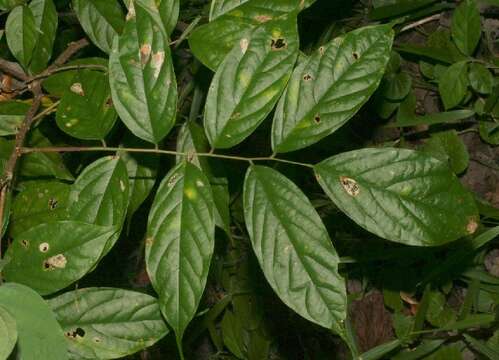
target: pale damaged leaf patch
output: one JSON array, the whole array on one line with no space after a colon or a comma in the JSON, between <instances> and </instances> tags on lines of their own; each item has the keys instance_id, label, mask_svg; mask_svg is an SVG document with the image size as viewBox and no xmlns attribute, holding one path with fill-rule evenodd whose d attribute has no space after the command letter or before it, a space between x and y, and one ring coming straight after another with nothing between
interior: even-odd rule
<instances>
[{"instance_id":1,"label":"pale damaged leaf patch","mask_svg":"<svg viewBox=\"0 0 499 360\"><path fill-rule=\"evenodd\" d=\"M340 182L342 186L347 193L352 196L358 196L360 192L360 188L358 184L355 180L345 176L340 176Z\"/></svg>"},{"instance_id":2,"label":"pale damaged leaf patch","mask_svg":"<svg viewBox=\"0 0 499 360\"><path fill-rule=\"evenodd\" d=\"M80 96L85 96L85 92L84 91L81 83L73 83L70 88L71 91L76 94Z\"/></svg>"},{"instance_id":3,"label":"pale damaged leaf patch","mask_svg":"<svg viewBox=\"0 0 499 360\"><path fill-rule=\"evenodd\" d=\"M249 40L246 38L242 38L240 41L240 46L242 54L245 54L248 48L249 44Z\"/></svg>"},{"instance_id":4,"label":"pale damaged leaf patch","mask_svg":"<svg viewBox=\"0 0 499 360\"><path fill-rule=\"evenodd\" d=\"M60 269L66 268L67 261L66 257L62 254L57 254L57 255L50 257L44 261L43 266L45 271L49 270Z\"/></svg>"}]
</instances>

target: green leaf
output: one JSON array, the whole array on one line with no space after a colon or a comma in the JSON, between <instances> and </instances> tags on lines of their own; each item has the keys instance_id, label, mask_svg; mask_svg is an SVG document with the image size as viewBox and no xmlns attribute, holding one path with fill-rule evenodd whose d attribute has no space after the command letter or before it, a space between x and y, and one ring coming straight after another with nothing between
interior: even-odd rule
<instances>
[{"instance_id":1,"label":"green leaf","mask_svg":"<svg viewBox=\"0 0 499 360\"><path fill-rule=\"evenodd\" d=\"M493 91L494 83L494 79L492 75L488 69L483 65L479 63L474 62L469 65L469 71L468 76L471 87L476 91L483 94L489 94Z\"/></svg>"},{"instance_id":2,"label":"green leaf","mask_svg":"<svg viewBox=\"0 0 499 360\"><path fill-rule=\"evenodd\" d=\"M66 336L70 358L95 359L113 359L127 356L154 344L169 332L161 315L158 304L156 299L148 295L126 290L110 288L87 288L68 292L48 301L52 309Z\"/></svg>"},{"instance_id":3,"label":"green leaf","mask_svg":"<svg viewBox=\"0 0 499 360\"><path fill-rule=\"evenodd\" d=\"M32 73L39 73L45 69L51 57L58 24L58 16L55 5L52 0L33 0L29 5L35 20L35 22L38 34L31 61L29 68Z\"/></svg>"},{"instance_id":4,"label":"green leaf","mask_svg":"<svg viewBox=\"0 0 499 360\"><path fill-rule=\"evenodd\" d=\"M223 341L225 345L230 351L233 354L240 359L245 358L243 353L244 349L243 337L241 336L243 331L241 322L239 318L235 316L231 310L227 310L224 314L221 324L222 333L223 337Z\"/></svg>"},{"instance_id":5,"label":"green leaf","mask_svg":"<svg viewBox=\"0 0 499 360\"><path fill-rule=\"evenodd\" d=\"M173 168L167 175L160 185L155 198L149 215L146 245L146 260L147 270L154 288L159 293L160 307L162 312L170 326L174 329L179 343L189 322L194 316L205 287L210 263L214 248L214 221L213 217L214 207L213 199L208 179L196 166L184 161Z\"/></svg>"},{"instance_id":6,"label":"green leaf","mask_svg":"<svg viewBox=\"0 0 499 360\"><path fill-rule=\"evenodd\" d=\"M185 158L194 165L198 166L209 179L214 197L215 207L215 224L222 229L230 236L230 218L229 207L230 197L226 178L215 178L212 173L211 167L206 157L199 157L196 153L204 153L209 152L210 147L203 128L193 121L188 121L181 128L177 137L177 144L176 151L188 154L187 156L178 155L176 159L177 163L182 161Z\"/></svg>"},{"instance_id":7,"label":"green leaf","mask_svg":"<svg viewBox=\"0 0 499 360\"><path fill-rule=\"evenodd\" d=\"M461 103L465 96L469 82L467 73L468 65L466 61L462 61L449 66L439 80L439 92L446 110L455 107Z\"/></svg>"},{"instance_id":8,"label":"green leaf","mask_svg":"<svg viewBox=\"0 0 499 360\"><path fill-rule=\"evenodd\" d=\"M119 157L113 156L108 156L98 160L87 166L74 183L71 190L68 210L70 219L96 225L112 227L120 229L124 223L129 199L129 185L127 169L124 163ZM119 230L108 241L102 255L103 256L112 248L119 236Z\"/></svg>"},{"instance_id":9,"label":"green leaf","mask_svg":"<svg viewBox=\"0 0 499 360\"><path fill-rule=\"evenodd\" d=\"M18 129L24 119L26 114L30 108L29 104L19 101L0 101L0 136L15 135L18 131Z\"/></svg>"},{"instance_id":10,"label":"green leaf","mask_svg":"<svg viewBox=\"0 0 499 360\"><path fill-rule=\"evenodd\" d=\"M212 21L224 14L243 4L248 2L250 0L212 0L210 9L209 20Z\"/></svg>"},{"instance_id":11,"label":"green leaf","mask_svg":"<svg viewBox=\"0 0 499 360\"><path fill-rule=\"evenodd\" d=\"M155 0L158 8L159 13L167 34L171 34L175 28L178 21L179 14L180 0Z\"/></svg>"},{"instance_id":12,"label":"green leaf","mask_svg":"<svg viewBox=\"0 0 499 360\"><path fill-rule=\"evenodd\" d=\"M432 325L436 327L445 327L455 322L457 318L457 314L454 310L447 306L445 296L441 292L435 291L431 291L429 297L429 302L428 309L426 315L426 320Z\"/></svg>"},{"instance_id":13,"label":"green leaf","mask_svg":"<svg viewBox=\"0 0 499 360\"><path fill-rule=\"evenodd\" d=\"M282 301L301 316L317 324L342 334L346 315L346 293L344 281L338 273L339 258L332 244L326 229L317 213L308 199L295 184L273 169L261 166L251 166L246 175L244 186L244 211L246 224L256 256L267 280Z\"/></svg>"},{"instance_id":14,"label":"green leaf","mask_svg":"<svg viewBox=\"0 0 499 360\"><path fill-rule=\"evenodd\" d=\"M421 359L425 356L431 353L440 347L444 340L437 339L439 340L423 340L420 345L414 348L407 349L400 352L391 359L393 360L416 360Z\"/></svg>"},{"instance_id":15,"label":"green leaf","mask_svg":"<svg viewBox=\"0 0 499 360\"><path fill-rule=\"evenodd\" d=\"M84 69L80 70L71 70L54 73L44 80L42 84L43 88L51 94L58 97L62 97L66 91L70 88L73 83L73 80L78 73ZM86 66L90 65L99 66L103 69L107 69L108 63L107 59L96 57L91 58L87 58L77 59L73 61L68 62L66 66L72 66L81 65Z\"/></svg>"},{"instance_id":16,"label":"green leaf","mask_svg":"<svg viewBox=\"0 0 499 360\"><path fill-rule=\"evenodd\" d=\"M452 64L453 62L452 54L449 53L444 49L436 47L415 45L409 44L399 44L394 49L400 52L418 56L424 59L434 60L448 64Z\"/></svg>"},{"instance_id":17,"label":"green leaf","mask_svg":"<svg viewBox=\"0 0 499 360\"><path fill-rule=\"evenodd\" d=\"M0 10L10 10L19 5L23 4L27 2L27 0L0 0Z\"/></svg>"},{"instance_id":18,"label":"green leaf","mask_svg":"<svg viewBox=\"0 0 499 360\"><path fill-rule=\"evenodd\" d=\"M65 166L61 155L57 153L43 153L40 152L36 153L31 153L22 157L20 163L21 163L20 170L21 175L28 177L35 177L52 176L62 180L73 180L74 178L70 171ZM53 145L37 128L29 132L27 145L30 147L49 147Z\"/></svg>"},{"instance_id":19,"label":"green leaf","mask_svg":"<svg viewBox=\"0 0 499 360\"><path fill-rule=\"evenodd\" d=\"M12 212L10 222L10 234L13 238L35 226L51 221L67 219L68 214L67 211L68 199L71 186L62 182L50 181L38 181L40 180L27 183L22 191L15 196L12 206Z\"/></svg>"},{"instance_id":20,"label":"green leaf","mask_svg":"<svg viewBox=\"0 0 499 360\"><path fill-rule=\"evenodd\" d=\"M455 10L453 14L451 27L452 37L456 45L463 54L472 56L481 37L481 25L480 14L475 0L463 0Z\"/></svg>"},{"instance_id":21,"label":"green leaf","mask_svg":"<svg viewBox=\"0 0 499 360\"><path fill-rule=\"evenodd\" d=\"M239 42L242 37L248 36L252 31L268 22L287 16L300 9L300 2L296 0L253 0L244 3L240 6L234 7L228 6L233 9L225 13L208 24L197 27L192 33L189 38L189 45L195 57L214 72L222 62L226 56Z\"/></svg>"},{"instance_id":22,"label":"green leaf","mask_svg":"<svg viewBox=\"0 0 499 360\"><path fill-rule=\"evenodd\" d=\"M150 6L146 0L136 0L130 8L122 35L114 41L109 63L109 73L112 96L115 107L121 119L134 135L144 140L157 144L166 136L175 123L177 96L176 82L170 53L168 36L161 22L157 9Z\"/></svg>"},{"instance_id":23,"label":"green leaf","mask_svg":"<svg viewBox=\"0 0 499 360\"><path fill-rule=\"evenodd\" d=\"M425 144L422 149L428 153L428 154L444 162L448 162L450 167L454 173L458 174L464 171L468 167L469 161L469 155L465 145L455 130L450 130L448 131L440 132L432 134L430 138Z\"/></svg>"},{"instance_id":24,"label":"green leaf","mask_svg":"<svg viewBox=\"0 0 499 360\"><path fill-rule=\"evenodd\" d=\"M123 12L119 3L117 0L72 0L73 8L83 29L95 45L106 53L110 54L114 39L121 33L125 23Z\"/></svg>"},{"instance_id":25,"label":"green leaf","mask_svg":"<svg viewBox=\"0 0 499 360\"><path fill-rule=\"evenodd\" d=\"M17 332L17 327L15 319L12 316L4 307L0 306L0 359L7 359L10 354L14 348L16 344L18 335Z\"/></svg>"},{"instance_id":26,"label":"green leaf","mask_svg":"<svg viewBox=\"0 0 499 360\"><path fill-rule=\"evenodd\" d=\"M153 154L145 154L122 152L120 155L126 166L129 180L129 189L128 216L130 219L149 195L155 184L159 163L159 158ZM136 147L147 148L148 144L136 138L132 139L131 135L129 138L125 139L124 143L126 146L131 145Z\"/></svg>"},{"instance_id":27,"label":"green leaf","mask_svg":"<svg viewBox=\"0 0 499 360\"><path fill-rule=\"evenodd\" d=\"M6 37L9 48L14 56L24 68L27 68L32 57L36 44L38 36L35 18L31 10L28 6L18 6L11 11L7 19L5 26Z\"/></svg>"},{"instance_id":28,"label":"green leaf","mask_svg":"<svg viewBox=\"0 0 499 360\"><path fill-rule=\"evenodd\" d=\"M498 145L499 143L499 124L495 121L480 121L479 123L479 127L480 137L487 142L493 145Z\"/></svg>"},{"instance_id":29,"label":"green leaf","mask_svg":"<svg viewBox=\"0 0 499 360\"><path fill-rule=\"evenodd\" d=\"M402 73L389 74L383 78L380 87L381 94L387 99L393 101L399 101L404 99L409 93L412 87L412 80L411 76L404 72L400 72Z\"/></svg>"},{"instance_id":30,"label":"green leaf","mask_svg":"<svg viewBox=\"0 0 499 360\"><path fill-rule=\"evenodd\" d=\"M68 134L76 138L86 140L95 140L104 139L114 125L117 115L112 103L109 83L107 75L101 72L88 70L77 71L70 85L64 92L56 116L56 121L59 128Z\"/></svg>"},{"instance_id":31,"label":"green leaf","mask_svg":"<svg viewBox=\"0 0 499 360\"><path fill-rule=\"evenodd\" d=\"M253 132L272 110L288 81L298 55L298 37L295 14L270 22L257 28L250 34L240 39L218 68L210 86L206 102L204 121L207 136L212 146L216 148L229 148L238 144Z\"/></svg>"},{"instance_id":32,"label":"green leaf","mask_svg":"<svg viewBox=\"0 0 499 360\"><path fill-rule=\"evenodd\" d=\"M8 310L17 323L18 340L17 349L17 358L25 360L37 360L41 359L62 360L67 360L67 349L62 330L46 302L33 290L23 285L12 283L8 283L0 286L0 305Z\"/></svg>"},{"instance_id":33,"label":"green leaf","mask_svg":"<svg viewBox=\"0 0 499 360\"><path fill-rule=\"evenodd\" d=\"M338 207L359 225L371 232L383 238L408 245L427 246L437 246L457 239L475 232L478 226L478 214L472 195L462 185L446 164L423 153L411 150L390 148L374 149L367 148L337 155L327 159L315 166L316 175L322 188ZM440 231L445 228L445 232Z\"/></svg>"},{"instance_id":34,"label":"green leaf","mask_svg":"<svg viewBox=\"0 0 499 360\"><path fill-rule=\"evenodd\" d=\"M489 359L492 360L499 358L499 352L495 349L490 347L486 344L485 343L470 336L466 334L463 335L466 340L471 346L474 349ZM440 359L444 360L444 357Z\"/></svg>"},{"instance_id":35,"label":"green leaf","mask_svg":"<svg viewBox=\"0 0 499 360\"><path fill-rule=\"evenodd\" d=\"M463 358L461 351L460 352L459 347L455 346L442 346L435 352L429 356L424 359L427 360L462 360Z\"/></svg>"},{"instance_id":36,"label":"green leaf","mask_svg":"<svg viewBox=\"0 0 499 360\"><path fill-rule=\"evenodd\" d=\"M21 283L31 287L42 295L47 295L63 289L78 280L94 268L109 238L116 234L116 228L99 226L76 221L53 221L38 225L18 235L8 249L7 254L12 259L5 267L3 272L7 280Z\"/></svg>"},{"instance_id":37,"label":"green leaf","mask_svg":"<svg viewBox=\"0 0 499 360\"><path fill-rule=\"evenodd\" d=\"M373 360L384 359L387 354L401 346L402 341L397 339L382 344L375 347L361 354L359 358L363 360Z\"/></svg>"},{"instance_id":38,"label":"green leaf","mask_svg":"<svg viewBox=\"0 0 499 360\"><path fill-rule=\"evenodd\" d=\"M392 17L399 16L403 14L415 11L415 10L428 5L437 1L435 0L375 0L372 2L373 8L369 14L369 19L377 20Z\"/></svg>"},{"instance_id":39,"label":"green leaf","mask_svg":"<svg viewBox=\"0 0 499 360\"><path fill-rule=\"evenodd\" d=\"M363 27L333 40L325 46L319 48L310 58L299 65L293 73L285 93L279 103L274 118L272 133L272 147L275 152L287 152L300 149L312 144L331 134L348 121L370 97L379 84L390 56L393 34L392 30L388 25Z\"/></svg>"}]
</instances>

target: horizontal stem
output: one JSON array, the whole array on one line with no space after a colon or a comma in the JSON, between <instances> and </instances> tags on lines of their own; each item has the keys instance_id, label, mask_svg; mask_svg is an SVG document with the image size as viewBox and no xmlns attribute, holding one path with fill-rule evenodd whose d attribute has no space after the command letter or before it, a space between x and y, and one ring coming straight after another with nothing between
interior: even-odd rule
<instances>
[{"instance_id":1,"label":"horizontal stem","mask_svg":"<svg viewBox=\"0 0 499 360\"><path fill-rule=\"evenodd\" d=\"M194 155L190 153L150 148L136 148L114 147L33 147L35 148L28 147L24 147L20 149L20 154L37 153L52 153L75 152L115 152L122 151L132 153L147 153L161 155L184 156ZM304 167L313 168L313 164L299 162L272 157L244 157L229 155L210 153L195 153L196 156L201 157L207 157L239 161L243 161L251 163L255 161L272 161L290 164Z\"/></svg>"}]
</instances>

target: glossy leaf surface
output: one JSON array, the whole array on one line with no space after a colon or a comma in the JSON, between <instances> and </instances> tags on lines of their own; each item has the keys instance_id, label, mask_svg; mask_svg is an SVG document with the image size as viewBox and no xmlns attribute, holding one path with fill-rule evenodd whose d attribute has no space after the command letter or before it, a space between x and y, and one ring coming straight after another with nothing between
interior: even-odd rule
<instances>
[{"instance_id":1,"label":"glossy leaf surface","mask_svg":"<svg viewBox=\"0 0 499 360\"><path fill-rule=\"evenodd\" d=\"M176 82L169 47L169 39L156 8L144 0L136 0L130 8L122 35L114 43L109 62L109 77L113 102L121 119L134 135L142 139L156 144L166 136L175 123L177 96Z\"/></svg>"},{"instance_id":2,"label":"glossy leaf surface","mask_svg":"<svg viewBox=\"0 0 499 360\"><path fill-rule=\"evenodd\" d=\"M18 334L17 355L19 359L28 360L50 359L53 360L67 360L67 349L62 330L46 302L33 290L20 284L12 283L8 283L0 286L0 306L6 309L16 321Z\"/></svg>"},{"instance_id":3,"label":"glossy leaf surface","mask_svg":"<svg viewBox=\"0 0 499 360\"><path fill-rule=\"evenodd\" d=\"M367 148L334 156L316 165L315 170L319 182L326 193L338 207L358 224L367 230L385 239L409 245L426 246L437 246L457 239L462 236L473 234L478 226L478 213L472 196L461 184L445 163L420 152L411 150L390 148L374 149Z\"/></svg>"},{"instance_id":4,"label":"glossy leaf surface","mask_svg":"<svg viewBox=\"0 0 499 360\"><path fill-rule=\"evenodd\" d=\"M452 25L451 23L452 37L454 42L461 52L466 55L472 55L481 37L481 25L480 14L475 0L463 0L455 10L452 17Z\"/></svg>"},{"instance_id":5,"label":"glossy leaf surface","mask_svg":"<svg viewBox=\"0 0 499 360\"><path fill-rule=\"evenodd\" d=\"M76 73L69 86L64 92L57 112L56 119L57 124L60 129L75 138L87 140L95 140L104 139L113 126L117 117L117 115L112 103L109 84L107 75L101 72L88 70L84 70Z\"/></svg>"},{"instance_id":6,"label":"glossy leaf surface","mask_svg":"<svg viewBox=\"0 0 499 360\"><path fill-rule=\"evenodd\" d=\"M261 166L251 166L246 175L244 186L244 211L246 224L256 256L268 282L283 302L303 317L326 328L333 329L339 333L343 333L343 322L346 316L346 293L344 281L338 273L339 258L331 243L328 233L319 216L308 199L296 185L275 170Z\"/></svg>"},{"instance_id":7,"label":"glossy leaf surface","mask_svg":"<svg viewBox=\"0 0 499 360\"><path fill-rule=\"evenodd\" d=\"M177 338L181 338L187 325L194 316L206 283L211 258L214 248L214 221L213 216L214 208L213 199L208 179L196 166L185 161L176 166L170 171L162 182L158 190L149 215L146 245L146 259L147 271L154 288L158 292L161 310L167 321L176 332Z\"/></svg>"},{"instance_id":8,"label":"glossy leaf surface","mask_svg":"<svg viewBox=\"0 0 499 360\"><path fill-rule=\"evenodd\" d=\"M10 354L14 348L16 344L17 340L17 327L15 319L12 316L4 307L0 306L0 359L7 359Z\"/></svg>"},{"instance_id":9,"label":"glossy leaf surface","mask_svg":"<svg viewBox=\"0 0 499 360\"><path fill-rule=\"evenodd\" d=\"M227 56L219 67L212 81L207 97L204 121L207 136L212 146L216 148L229 148L238 144L253 132L271 111L285 87L298 55L298 37L295 17L292 13L289 17L284 17L257 28L250 34L241 38Z\"/></svg>"},{"instance_id":10,"label":"glossy leaf surface","mask_svg":"<svg viewBox=\"0 0 499 360\"><path fill-rule=\"evenodd\" d=\"M18 6L11 11L6 21L5 28L6 37L9 48L14 56L24 68L27 68L32 57L36 45L37 37L37 32L35 19L31 9L27 6Z\"/></svg>"},{"instance_id":11,"label":"glossy leaf surface","mask_svg":"<svg viewBox=\"0 0 499 360\"><path fill-rule=\"evenodd\" d=\"M467 62L463 61L454 64L447 68L439 80L439 91L443 103L446 110L453 108L460 104L465 96L469 82L467 72L468 66Z\"/></svg>"},{"instance_id":12,"label":"glossy leaf surface","mask_svg":"<svg viewBox=\"0 0 499 360\"><path fill-rule=\"evenodd\" d=\"M24 119L27 112L28 112L30 105L23 102L17 101L2 101L0 104L0 136L15 135L17 132L19 127Z\"/></svg>"},{"instance_id":13,"label":"glossy leaf surface","mask_svg":"<svg viewBox=\"0 0 499 360\"><path fill-rule=\"evenodd\" d=\"M160 16L166 31L168 35L172 33L178 21L180 4L180 0L155 0L157 5Z\"/></svg>"},{"instance_id":14,"label":"glossy leaf surface","mask_svg":"<svg viewBox=\"0 0 499 360\"><path fill-rule=\"evenodd\" d=\"M110 54L114 39L121 33L125 22L124 15L118 0L72 0L73 8L83 29L95 45L106 53Z\"/></svg>"},{"instance_id":15,"label":"glossy leaf surface","mask_svg":"<svg viewBox=\"0 0 499 360\"><path fill-rule=\"evenodd\" d=\"M334 40L320 48L307 60L301 63L294 71L285 93L279 103L274 118L272 133L272 145L275 152L287 152L303 148L316 142L335 131L349 120L369 98L379 84L389 59L393 37L393 32L388 25L362 27Z\"/></svg>"},{"instance_id":16,"label":"glossy leaf surface","mask_svg":"<svg viewBox=\"0 0 499 360\"><path fill-rule=\"evenodd\" d=\"M101 254L109 239L116 233L116 229L112 227L104 227L76 221L55 221L44 223L31 228L17 236L6 253L11 259L4 269L4 275L7 280L21 283L31 287L42 295L48 295L64 288L81 278L92 269L100 258Z\"/></svg>"},{"instance_id":17,"label":"glossy leaf surface","mask_svg":"<svg viewBox=\"0 0 499 360\"><path fill-rule=\"evenodd\" d=\"M68 212L71 219L97 225L114 227L120 229L124 223L129 199L129 188L128 175L126 167L122 160L118 157L112 156L107 156L96 161L88 166L79 176L72 187L70 195ZM109 251L119 236L119 232L109 239L107 246L105 247L103 255Z\"/></svg>"},{"instance_id":18,"label":"glossy leaf surface","mask_svg":"<svg viewBox=\"0 0 499 360\"><path fill-rule=\"evenodd\" d=\"M169 332L161 315L158 304L156 299L148 295L136 292L111 288L86 288L65 293L48 301L66 336L70 357L82 359L112 359L124 357L152 345Z\"/></svg>"},{"instance_id":19,"label":"glossy leaf surface","mask_svg":"<svg viewBox=\"0 0 499 360\"><path fill-rule=\"evenodd\" d=\"M38 34L30 65L30 69L32 73L38 73L45 69L52 55L52 51L56 35L56 32L58 24L58 16L56 8L52 0L32 0L29 5L35 20Z\"/></svg>"}]
</instances>

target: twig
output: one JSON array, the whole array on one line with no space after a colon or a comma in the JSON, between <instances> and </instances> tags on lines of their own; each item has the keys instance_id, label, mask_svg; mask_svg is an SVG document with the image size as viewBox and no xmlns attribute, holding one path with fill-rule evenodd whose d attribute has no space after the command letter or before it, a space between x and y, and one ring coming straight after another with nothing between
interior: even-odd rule
<instances>
[{"instance_id":1,"label":"twig","mask_svg":"<svg viewBox=\"0 0 499 360\"><path fill-rule=\"evenodd\" d=\"M403 32L420 26L429 22L435 21L440 19L441 14L434 14L434 15L421 19L413 23L407 25L401 28L400 32Z\"/></svg>"},{"instance_id":2,"label":"twig","mask_svg":"<svg viewBox=\"0 0 499 360\"><path fill-rule=\"evenodd\" d=\"M183 156L189 156L194 155L190 153L167 150L148 148L133 148L111 147L38 147L32 148L28 147L24 147L20 149L20 154L37 153L52 153L75 152L116 152L120 151L134 153L146 153L162 155ZM244 161L250 163L260 161L272 161L290 164L309 168L313 168L313 164L299 162L273 157L244 157L231 155L217 154L209 152L211 153L195 153L194 156L203 157L217 158L238 161Z\"/></svg>"},{"instance_id":3,"label":"twig","mask_svg":"<svg viewBox=\"0 0 499 360\"><path fill-rule=\"evenodd\" d=\"M25 82L29 83L32 82L36 80L42 79L52 75L56 73L71 70L91 69L96 70L106 71L109 69L105 66L96 64L81 64L79 65L75 65L61 66L55 69L54 69L48 73L44 73L36 75L30 78Z\"/></svg>"},{"instance_id":4,"label":"twig","mask_svg":"<svg viewBox=\"0 0 499 360\"><path fill-rule=\"evenodd\" d=\"M29 78L28 77L19 64L5 60L0 58L0 70L11 75L19 80L25 81Z\"/></svg>"}]
</instances>

